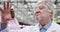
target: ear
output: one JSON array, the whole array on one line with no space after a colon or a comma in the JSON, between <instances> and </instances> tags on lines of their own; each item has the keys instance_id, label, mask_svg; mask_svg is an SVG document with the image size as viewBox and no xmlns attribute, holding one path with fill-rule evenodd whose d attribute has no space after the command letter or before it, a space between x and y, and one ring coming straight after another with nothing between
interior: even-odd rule
<instances>
[{"instance_id":1,"label":"ear","mask_svg":"<svg viewBox=\"0 0 60 32\"><path fill-rule=\"evenodd\" d=\"M54 16L53 15L53 12L50 12L50 17Z\"/></svg>"}]
</instances>

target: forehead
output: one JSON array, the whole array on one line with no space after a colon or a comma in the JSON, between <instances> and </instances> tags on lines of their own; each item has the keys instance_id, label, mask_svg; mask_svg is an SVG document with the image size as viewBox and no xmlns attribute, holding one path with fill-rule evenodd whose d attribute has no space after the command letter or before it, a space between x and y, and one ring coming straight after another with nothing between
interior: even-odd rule
<instances>
[{"instance_id":1,"label":"forehead","mask_svg":"<svg viewBox=\"0 0 60 32\"><path fill-rule=\"evenodd\" d=\"M48 4L45 2L41 2L37 4L36 7L39 6L46 6Z\"/></svg>"}]
</instances>

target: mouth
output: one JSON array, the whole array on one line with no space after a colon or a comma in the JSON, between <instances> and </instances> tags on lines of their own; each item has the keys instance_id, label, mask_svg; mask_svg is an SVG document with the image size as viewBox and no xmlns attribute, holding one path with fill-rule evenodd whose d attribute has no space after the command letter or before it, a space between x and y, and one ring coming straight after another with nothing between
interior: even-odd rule
<instances>
[{"instance_id":1,"label":"mouth","mask_svg":"<svg viewBox=\"0 0 60 32\"><path fill-rule=\"evenodd\" d=\"M35 15L38 16L40 15L40 12L36 12Z\"/></svg>"}]
</instances>

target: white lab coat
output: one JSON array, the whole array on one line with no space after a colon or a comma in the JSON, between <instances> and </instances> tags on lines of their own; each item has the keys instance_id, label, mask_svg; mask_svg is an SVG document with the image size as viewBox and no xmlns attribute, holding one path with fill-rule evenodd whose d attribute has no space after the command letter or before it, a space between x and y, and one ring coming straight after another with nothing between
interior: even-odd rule
<instances>
[{"instance_id":1,"label":"white lab coat","mask_svg":"<svg viewBox=\"0 0 60 32\"><path fill-rule=\"evenodd\" d=\"M8 27L6 27L10 29L8 30L20 29L18 21L17 22L16 18L12 19L14 20L8 21Z\"/></svg>"},{"instance_id":2,"label":"white lab coat","mask_svg":"<svg viewBox=\"0 0 60 32\"><path fill-rule=\"evenodd\" d=\"M37 25L35 26L27 27L25 28L20 30L19 32L40 32L39 29L38 25L40 24ZM53 22L51 26L48 28L46 32L60 32L60 25L57 24Z\"/></svg>"}]
</instances>

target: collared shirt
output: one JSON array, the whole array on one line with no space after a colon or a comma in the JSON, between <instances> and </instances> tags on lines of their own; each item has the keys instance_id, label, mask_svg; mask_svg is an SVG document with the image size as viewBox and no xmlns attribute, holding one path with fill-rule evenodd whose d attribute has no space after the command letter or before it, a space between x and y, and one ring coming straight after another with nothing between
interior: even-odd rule
<instances>
[{"instance_id":1,"label":"collared shirt","mask_svg":"<svg viewBox=\"0 0 60 32\"><path fill-rule=\"evenodd\" d=\"M1 28L0 31L4 30L7 26L7 23L3 24L1 24Z\"/></svg>"},{"instance_id":2,"label":"collared shirt","mask_svg":"<svg viewBox=\"0 0 60 32\"><path fill-rule=\"evenodd\" d=\"M40 24L40 26L39 24L40 32L46 32L49 27L51 26L52 22L53 21L49 21L44 27Z\"/></svg>"}]
</instances>

